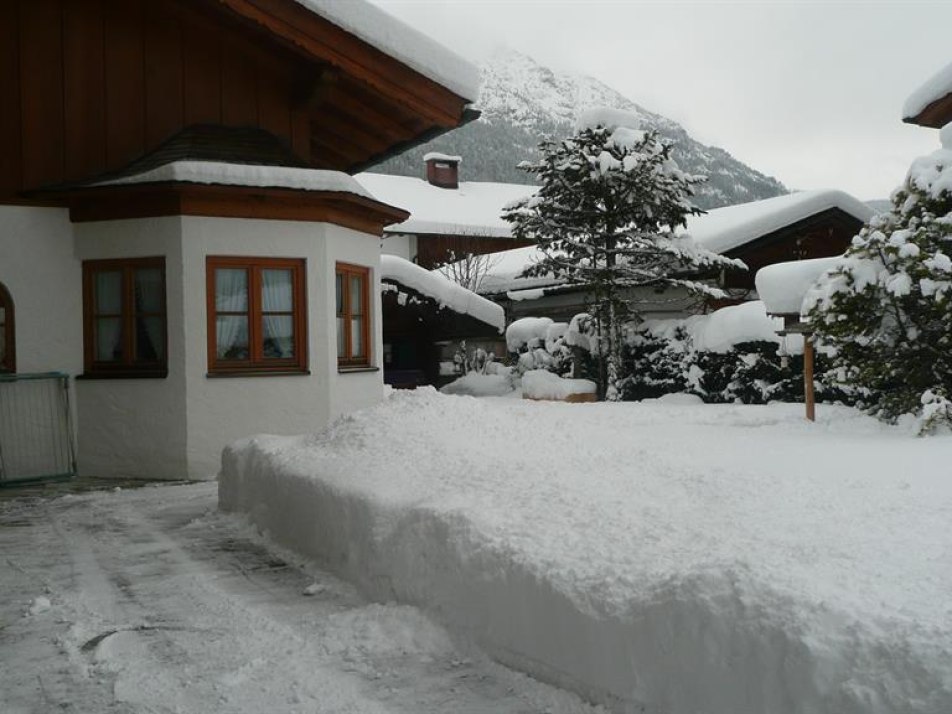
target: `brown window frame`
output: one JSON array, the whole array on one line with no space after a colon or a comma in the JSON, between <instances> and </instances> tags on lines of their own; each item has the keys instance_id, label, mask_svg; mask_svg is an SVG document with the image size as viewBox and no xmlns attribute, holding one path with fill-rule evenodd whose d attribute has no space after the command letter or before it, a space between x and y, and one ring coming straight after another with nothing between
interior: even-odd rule
<instances>
[{"instance_id":1,"label":"brown window frame","mask_svg":"<svg viewBox=\"0 0 952 714\"><path fill-rule=\"evenodd\" d=\"M208 376L274 375L285 374L306 374L308 369L308 341L307 324L306 259L299 258L236 256L206 256L207 337ZM247 271L248 299L247 313L248 317L249 358L245 360L221 359L217 357L217 320L218 314L215 297L215 271L220 268L231 269L243 269ZM292 274L292 321L295 339L295 355L290 359L265 358L262 323L263 315L261 308L261 271L267 269L290 269Z\"/></svg>"},{"instance_id":2,"label":"brown window frame","mask_svg":"<svg viewBox=\"0 0 952 714\"><path fill-rule=\"evenodd\" d=\"M4 285L0 282L0 307L4 308L4 321L2 327L4 335L5 352L0 362L0 373L16 373L15 317L14 304L10 293Z\"/></svg>"},{"instance_id":3,"label":"brown window frame","mask_svg":"<svg viewBox=\"0 0 952 714\"><path fill-rule=\"evenodd\" d=\"M168 331L166 270L164 256L153 257L83 260L83 323L84 345L84 378L165 378L168 374ZM158 268L161 274L161 312L148 314L152 317L160 317L162 321L163 355L162 359L150 361L139 361L135 360L136 336L136 323L134 270ZM95 288L94 277L97 272L118 272L122 273L120 314L122 341L124 358L119 361L99 361L95 360L96 334Z\"/></svg>"},{"instance_id":4,"label":"brown window frame","mask_svg":"<svg viewBox=\"0 0 952 714\"><path fill-rule=\"evenodd\" d=\"M338 353L338 367L342 369L368 367L372 366L372 353L370 337L371 333L372 307L370 296L371 271L369 267L340 262L336 264L335 275L335 345L336 343L336 319L344 317L345 348L343 357ZM352 325L351 296L349 288L349 277L359 275L363 280L363 302L365 309L362 331L362 343L365 347L365 356L352 356ZM339 275L345 275L343 283L344 289L343 312L339 314L336 309L336 282Z\"/></svg>"}]
</instances>

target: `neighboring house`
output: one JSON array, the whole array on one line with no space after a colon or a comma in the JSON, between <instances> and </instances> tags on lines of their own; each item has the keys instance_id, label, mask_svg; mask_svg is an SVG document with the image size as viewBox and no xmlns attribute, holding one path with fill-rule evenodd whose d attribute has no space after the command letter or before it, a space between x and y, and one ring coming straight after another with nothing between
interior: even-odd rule
<instances>
[{"instance_id":1,"label":"neighboring house","mask_svg":"<svg viewBox=\"0 0 952 714\"><path fill-rule=\"evenodd\" d=\"M941 128L952 122L952 62L931 77L908 97L903 107L903 122L934 128Z\"/></svg>"},{"instance_id":2,"label":"neighboring house","mask_svg":"<svg viewBox=\"0 0 952 714\"><path fill-rule=\"evenodd\" d=\"M24 373L56 370L78 376L73 393L80 472L99 476L213 478L225 443L256 432L301 433L320 428L335 416L376 402L383 397L380 240L384 226L405 220L409 213L373 196L348 175L470 120L478 85L476 68L362 0L268 0L184 0L101 2L78 0L12 0L0 6L0 143L0 370Z\"/></svg>"},{"instance_id":3,"label":"neighboring house","mask_svg":"<svg viewBox=\"0 0 952 714\"><path fill-rule=\"evenodd\" d=\"M749 271L731 271L713 278L737 301L754 297L754 276L761 267L778 262L832 256L843 252L853 237L874 212L867 205L842 191L820 190L801 192L712 210L705 214L689 218L686 230L704 247L732 258L741 259L748 267ZM539 258L538 249L533 246L508 251L495 257L494 265L482 281L479 292L504 306L510 321L525 316L546 316L566 321L585 308L588 291L585 286L563 284L551 276L520 277L522 272ZM644 312L647 317L658 318L682 316L693 307L693 302L675 290L658 295L650 288L643 288L635 297L645 305Z\"/></svg>"},{"instance_id":4,"label":"neighboring house","mask_svg":"<svg viewBox=\"0 0 952 714\"><path fill-rule=\"evenodd\" d=\"M528 244L512 238L510 224L501 217L505 206L534 192L537 188L527 185L486 182L459 182L461 157L430 153L424 156L425 170L423 179L370 173L362 173L356 177L361 184L382 201L400 206L410 212L409 220L389 226L385 230L384 252L401 256L429 270L471 254L481 255L495 253Z\"/></svg>"},{"instance_id":5,"label":"neighboring house","mask_svg":"<svg viewBox=\"0 0 952 714\"><path fill-rule=\"evenodd\" d=\"M454 354L463 340L494 347L500 357L504 356L504 341L505 315L502 307L464 288L435 271L429 271L399 256L383 255L381 259L383 334L383 362L385 382L397 388L411 388L424 385L440 386L456 377L456 370L445 368L453 363Z\"/></svg>"}]
</instances>

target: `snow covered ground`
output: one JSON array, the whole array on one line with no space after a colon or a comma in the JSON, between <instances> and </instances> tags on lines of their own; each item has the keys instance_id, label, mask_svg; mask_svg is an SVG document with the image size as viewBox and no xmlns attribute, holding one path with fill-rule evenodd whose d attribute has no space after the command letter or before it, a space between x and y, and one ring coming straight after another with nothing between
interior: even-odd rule
<instances>
[{"instance_id":1,"label":"snow covered ground","mask_svg":"<svg viewBox=\"0 0 952 714\"><path fill-rule=\"evenodd\" d=\"M472 647L455 640L416 609L401 604L371 604L351 586L325 572L298 565L291 555L266 547L243 519L217 512L214 483L71 495L52 500L34 498L0 501L0 710L4 714L49 714L53 712L136 714L207 713L251 714L318 713L350 714L470 712L595 714L578 698L496 665Z\"/></svg>"},{"instance_id":2,"label":"snow covered ground","mask_svg":"<svg viewBox=\"0 0 952 714\"><path fill-rule=\"evenodd\" d=\"M423 390L393 394L383 405L343 419L320 434L296 438L258 436L227 451L219 498L222 508L247 512L271 537L341 573L374 600L417 604L497 658L623 712L755 714L949 713L952 705L952 436L918 439L845 408L822 406L815 425L802 420L802 405L695 405L676 402L572 405L447 396Z\"/></svg>"}]
</instances>

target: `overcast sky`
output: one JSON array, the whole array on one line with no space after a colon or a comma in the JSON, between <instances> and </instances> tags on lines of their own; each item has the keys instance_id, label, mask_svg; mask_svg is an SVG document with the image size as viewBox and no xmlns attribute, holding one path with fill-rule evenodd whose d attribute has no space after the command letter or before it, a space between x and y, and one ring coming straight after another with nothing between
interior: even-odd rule
<instances>
[{"instance_id":1,"label":"overcast sky","mask_svg":"<svg viewBox=\"0 0 952 714\"><path fill-rule=\"evenodd\" d=\"M862 199L885 198L902 180L912 158L938 148L938 131L901 124L901 109L907 94L952 60L952 1L914 2L643 2L632 0L371 0L470 59L479 60L499 41L528 54L550 67L594 76L639 104L681 123L697 140L720 146L759 171L775 176L792 189L839 187Z\"/></svg>"}]
</instances>

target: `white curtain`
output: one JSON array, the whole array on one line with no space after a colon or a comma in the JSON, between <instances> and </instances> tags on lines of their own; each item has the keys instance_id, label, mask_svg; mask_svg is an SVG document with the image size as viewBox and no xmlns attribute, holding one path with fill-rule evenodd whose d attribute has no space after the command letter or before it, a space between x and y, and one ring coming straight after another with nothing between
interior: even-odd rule
<instances>
[{"instance_id":1,"label":"white curtain","mask_svg":"<svg viewBox=\"0 0 952 714\"><path fill-rule=\"evenodd\" d=\"M250 355L248 347L248 270L241 268L217 268L215 272L215 298L216 312L237 313L245 313L234 315L216 315L216 356L221 359L248 359Z\"/></svg>"},{"instance_id":2,"label":"white curtain","mask_svg":"<svg viewBox=\"0 0 952 714\"><path fill-rule=\"evenodd\" d=\"M261 271L263 332L264 336L263 350L265 358L286 359L294 357L293 313L293 282L292 271L288 269L266 269Z\"/></svg>"}]
</instances>

